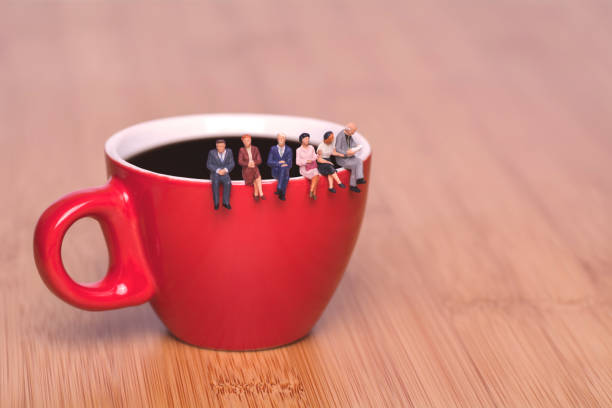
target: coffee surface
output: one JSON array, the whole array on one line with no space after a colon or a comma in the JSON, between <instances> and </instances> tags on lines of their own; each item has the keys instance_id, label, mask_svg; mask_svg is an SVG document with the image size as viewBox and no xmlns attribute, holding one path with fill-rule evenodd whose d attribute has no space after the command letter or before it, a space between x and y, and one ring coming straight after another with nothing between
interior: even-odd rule
<instances>
[{"instance_id":1,"label":"coffee surface","mask_svg":"<svg viewBox=\"0 0 612 408\"><path fill-rule=\"evenodd\" d=\"M206 162L209 150L216 149L216 139L223 138L226 142L226 149L231 148L236 166L230 173L231 180L242 180L242 169L238 162L238 153L243 144L239 136L218 136L184 141L157 147L130 157L127 161L138 167L158 173L175 176L200 179L210 179L210 173L206 166ZM271 170L266 164L270 150L277 143L276 138L252 137L252 145L258 148L262 157L262 164L258 166L263 179L272 179ZM293 165L290 170L290 177L300 176L298 167L295 163L295 151L299 146L298 142L286 141L293 151Z\"/></svg>"}]
</instances>

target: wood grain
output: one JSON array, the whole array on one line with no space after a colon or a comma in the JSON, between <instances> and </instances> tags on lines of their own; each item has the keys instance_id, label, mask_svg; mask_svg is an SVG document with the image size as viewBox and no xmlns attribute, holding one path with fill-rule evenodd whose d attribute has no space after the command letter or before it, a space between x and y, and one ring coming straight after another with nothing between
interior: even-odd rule
<instances>
[{"instance_id":1,"label":"wood grain","mask_svg":"<svg viewBox=\"0 0 612 408\"><path fill-rule=\"evenodd\" d=\"M605 2L466 1L378 2L340 0L315 6L308 2L193 2L41 1L0 3L0 186L0 405L4 407L41 406L302 406L493 407L612 407L612 23L612 6ZM354 256L330 305L309 336L293 345L268 351L240 353L218 352L190 347L169 336L148 305L109 312L88 313L68 306L48 292L37 274L32 255L32 233L37 218L51 202L70 191L104 183L103 142L112 132L139 121L171 115L225 111L286 113L357 122L374 147L373 168L367 214ZM105 273L108 256L97 223L88 219L79 221L68 234L63 251L68 270L79 281L93 281Z\"/></svg>"}]
</instances>

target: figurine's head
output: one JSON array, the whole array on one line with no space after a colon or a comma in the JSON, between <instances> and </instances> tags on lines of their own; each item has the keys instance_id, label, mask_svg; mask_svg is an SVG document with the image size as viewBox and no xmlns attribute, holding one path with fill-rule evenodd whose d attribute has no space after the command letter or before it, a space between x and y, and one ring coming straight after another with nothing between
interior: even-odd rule
<instances>
[{"instance_id":1,"label":"figurine's head","mask_svg":"<svg viewBox=\"0 0 612 408\"><path fill-rule=\"evenodd\" d=\"M279 146L284 146L286 142L286 134L281 132L277 134L277 141Z\"/></svg>"},{"instance_id":2,"label":"figurine's head","mask_svg":"<svg viewBox=\"0 0 612 408\"><path fill-rule=\"evenodd\" d=\"M244 146L248 148L251 144L251 136L248 134L243 134L241 138L242 141Z\"/></svg>"},{"instance_id":3,"label":"figurine's head","mask_svg":"<svg viewBox=\"0 0 612 408\"><path fill-rule=\"evenodd\" d=\"M226 143L224 139L219 139L217 140L216 141L216 148L219 153L220 153L224 152L226 147Z\"/></svg>"},{"instance_id":4,"label":"figurine's head","mask_svg":"<svg viewBox=\"0 0 612 408\"><path fill-rule=\"evenodd\" d=\"M354 134L357 129L357 126L352 122L350 122L345 125L344 133L350 136L351 136Z\"/></svg>"},{"instance_id":5,"label":"figurine's head","mask_svg":"<svg viewBox=\"0 0 612 408\"><path fill-rule=\"evenodd\" d=\"M333 142L334 136L333 132L331 131L326 131L323 137L325 143L329 145L330 144Z\"/></svg>"},{"instance_id":6,"label":"figurine's head","mask_svg":"<svg viewBox=\"0 0 612 408\"><path fill-rule=\"evenodd\" d=\"M299 141L302 146L308 146L309 142L310 135L307 133L302 133L299 137Z\"/></svg>"}]
</instances>

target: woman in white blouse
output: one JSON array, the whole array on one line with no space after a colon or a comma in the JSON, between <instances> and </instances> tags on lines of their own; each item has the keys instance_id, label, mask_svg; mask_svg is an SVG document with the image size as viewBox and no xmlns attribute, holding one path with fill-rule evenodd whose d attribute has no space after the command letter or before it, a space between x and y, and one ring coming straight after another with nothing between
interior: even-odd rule
<instances>
[{"instance_id":1,"label":"woman in white blouse","mask_svg":"<svg viewBox=\"0 0 612 408\"><path fill-rule=\"evenodd\" d=\"M341 181L338 176L334 165L331 160L332 156L344 157L344 155L337 152L334 143L333 145L334 136L333 132L327 131L324 135L324 141L320 143L317 149L317 156L318 170L320 174L327 177L329 185L329 191L336 194L336 190L334 187L334 179L340 188L344 188L346 187Z\"/></svg>"}]
</instances>

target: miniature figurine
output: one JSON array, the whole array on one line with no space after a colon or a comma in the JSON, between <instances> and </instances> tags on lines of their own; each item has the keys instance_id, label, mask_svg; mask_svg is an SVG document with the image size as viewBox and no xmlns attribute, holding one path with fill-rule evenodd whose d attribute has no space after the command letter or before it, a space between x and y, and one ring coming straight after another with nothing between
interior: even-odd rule
<instances>
[{"instance_id":1,"label":"miniature figurine","mask_svg":"<svg viewBox=\"0 0 612 408\"><path fill-rule=\"evenodd\" d=\"M238 162L242 168L242 175L246 185L254 185L254 198L257 202L260 199L265 200L262 188L262 179L258 167L262 162L260 153L257 147L251 145L251 137L249 134L245 134L240 138L245 146L240 148L238 156Z\"/></svg>"},{"instance_id":2,"label":"miniature figurine","mask_svg":"<svg viewBox=\"0 0 612 408\"><path fill-rule=\"evenodd\" d=\"M366 182L363 172L363 161L354 155L361 149L361 145L357 145L352 137L357 129L356 125L350 121L345 127L345 129L339 132L336 139L336 151L344 155L344 157L338 157L336 160L338 164L351 172L349 185L351 191L358 192L362 191L356 186L359 184L365 184Z\"/></svg>"},{"instance_id":3,"label":"miniature figurine","mask_svg":"<svg viewBox=\"0 0 612 408\"><path fill-rule=\"evenodd\" d=\"M286 145L286 135L282 132L277 134L277 140L278 144L270 149L267 161L267 165L272 169L272 177L277 180L278 180L277 189L275 193L279 199L284 201L286 198L286 190L290 176L290 170L292 166L292 161L293 153L291 148Z\"/></svg>"},{"instance_id":4,"label":"miniature figurine","mask_svg":"<svg viewBox=\"0 0 612 408\"><path fill-rule=\"evenodd\" d=\"M329 185L328 190L333 193L337 193L334 187L334 180L338 183L339 187L344 188L346 187L341 181L338 176L332 160L332 156L344 157L344 155L337 152L335 147L333 144L334 135L332 131L327 131L324 135L324 141L320 143L317 149L317 164L318 170L320 174L327 177Z\"/></svg>"},{"instance_id":5,"label":"miniature figurine","mask_svg":"<svg viewBox=\"0 0 612 408\"><path fill-rule=\"evenodd\" d=\"M319 173L317 167L317 155L313 146L309 145L309 141L310 135L307 133L302 133L299 137L299 141L301 145L296 151L296 163L300 168L300 174L311 181L309 196L311 199L316 200L316 190L319 180Z\"/></svg>"},{"instance_id":6,"label":"miniature figurine","mask_svg":"<svg viewBox=\"0 0 612 408\"><path fill-rule=\"evenodd\" d=\"M214 207L217 211L219 207L219 183L223 183L223 206L229 210L231 207L230 203L231 181L229 173L231 172L235 165L234 159L231 149L226 149L226 143L224 139L218 139L216 142L216 148L209 151L206 165L209 170L213 193Z\"/></svg>"}]
</instances>

